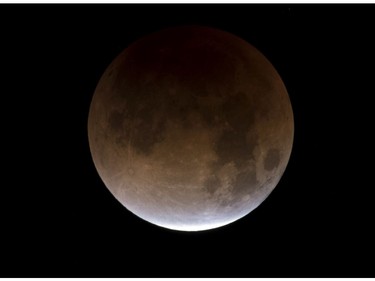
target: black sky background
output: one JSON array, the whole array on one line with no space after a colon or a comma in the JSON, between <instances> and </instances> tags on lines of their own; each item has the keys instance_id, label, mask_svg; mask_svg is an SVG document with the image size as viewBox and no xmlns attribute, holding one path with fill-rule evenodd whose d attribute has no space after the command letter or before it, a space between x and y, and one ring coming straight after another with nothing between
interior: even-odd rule
<instances>
[{"instance_id":1,"label":"black sky background","mask_svg":"<svg viewBox=\"0 0 375 281\"><path fill-rule=\"evenodd\" d=\"M0 5L1 113L2 164L0 196L0 277L374 277L375 233L374 229L373 137L374 57L375 5L369 5L160 5ZM111 61L130 43L146 34L168 27L184 24L199 24L219 28L236 34L257 47L273 64L283 79L289 93L295 117L295 140L290 162L278 186L259 207L243 219L219 229L195 233L178 232L157 227L138 218L125 209L108 191L97 174L90 155L87 136L87 119L90 102L99 78Z\"/></svg>"}]
</instances>

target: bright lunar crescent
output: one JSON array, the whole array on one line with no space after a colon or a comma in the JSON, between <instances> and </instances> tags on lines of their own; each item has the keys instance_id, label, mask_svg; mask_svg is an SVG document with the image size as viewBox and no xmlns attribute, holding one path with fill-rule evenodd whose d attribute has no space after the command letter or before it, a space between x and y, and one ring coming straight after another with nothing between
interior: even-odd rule
<instances>
[{"instance_id":1,"label":"bright lunar crescent","mask_svg":"<svg viewBox=\"0 0 375 281\"><path fill-rule=\"evenodd\" d=\"M234 222L249 213L262 203L276 186L285 170L290 157L293 142L294 128L293 112L287 91L278 73L267 59L252 45L232 34L211 28L195 26L182 26L159 31L138 40L123 51L106 69L97 86L91 103L88 121L89 144L95 166L105 185L119 202L137 216L153 224L174 230L193 231L212 229Z\"/></svg>"}]
</instances>

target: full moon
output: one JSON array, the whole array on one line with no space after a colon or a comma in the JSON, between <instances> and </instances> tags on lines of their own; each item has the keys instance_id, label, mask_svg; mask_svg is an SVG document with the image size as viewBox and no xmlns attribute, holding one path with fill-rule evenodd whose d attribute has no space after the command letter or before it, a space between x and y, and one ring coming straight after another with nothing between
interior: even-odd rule
<instances>
[{"instance_id":1,"label":"full moon","mask_svg":"<svg viewBox=\"0 0 375 281\"><path fill-rule=\"evenodd\" d=\"M99 81L91 102L88 120L88 135L90 149L95 166L106 187L121 204L137 216L151 223L165 228L184 231L198 231L221 227L242 218L260 205L277 185L285 170L292 150L294 130L293 112L288 94L281 78L273 66L259 51L246 41L230 33L212 28L196 26L183 26L166 29L146 36L128 46L107 68Z\"/></svg>"}]
</instances>

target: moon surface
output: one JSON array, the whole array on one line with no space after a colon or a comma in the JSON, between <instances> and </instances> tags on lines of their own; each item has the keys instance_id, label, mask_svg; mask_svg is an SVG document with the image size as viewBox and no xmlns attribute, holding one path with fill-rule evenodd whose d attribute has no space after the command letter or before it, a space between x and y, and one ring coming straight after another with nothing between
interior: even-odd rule
<instances>
[{"instance_id":1,"label":"moon surface","mask_svg":"<svg viewBox=\"0 0 375 281\"><path fill-rule=\"evenodd\" d=\"M183 26L163 30L144 37L129 46L106 69L97 86L90 107L88 122L89 145L95 166L105 185L119 202L137 216L153 224L174 230L193 231L212 229L231 223L246 215L260 205L276 186L285 170L290 157L293 141L294 129L293 112L287 91L279 75L270 62L252 45L232 34L212 28L195 26Z\"/></svg>"}]
</instances>

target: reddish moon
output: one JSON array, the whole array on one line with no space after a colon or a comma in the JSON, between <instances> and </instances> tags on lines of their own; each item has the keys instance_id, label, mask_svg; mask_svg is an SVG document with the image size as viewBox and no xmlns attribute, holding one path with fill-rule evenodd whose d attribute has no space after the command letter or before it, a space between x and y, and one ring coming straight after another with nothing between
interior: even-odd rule
<instances>
[{"instance_id":1,"label":"reddish moon","mask_svg":"<svg viewBox=\"0 0 375 281\"><path fill-rule=\"evenodd\" d=\"M259 206L277 185L287 166L293 145L294 125L293 114L289 96L281 78L270 62L252 45L233 34L212 28L195 26L184 26L163 30L143 37L126 48L106 69L99 82L92 99L88 121L88 133L90 149L95 166L106 187L121 204L137 216L153 224L174 230L191 231L207 230L229 224L243 217Z\"/></svg>"}]
</instances>

